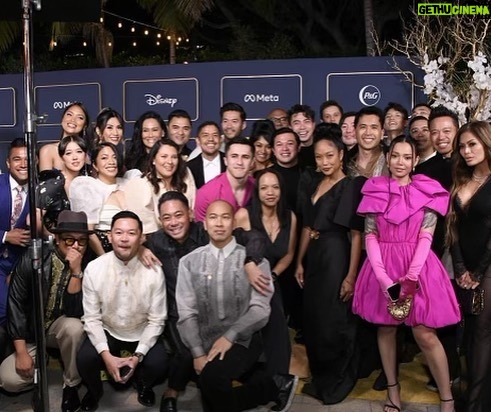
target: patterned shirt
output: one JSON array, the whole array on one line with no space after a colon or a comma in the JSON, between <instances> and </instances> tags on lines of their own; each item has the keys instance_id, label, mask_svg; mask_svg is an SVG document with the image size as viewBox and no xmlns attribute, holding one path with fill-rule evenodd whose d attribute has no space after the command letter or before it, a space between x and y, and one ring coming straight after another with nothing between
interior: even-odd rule
<instances>
[{"instance_id":1,"label":"patterned shirt","mask_svg":"<svg viewBox=\"0 0 491 412\"><path fill-rule=\"evenodd\" d=\"M270 312L270 302L273 288L271 280L271 291L264 295L256 291L249 283L244 271L245 248L237 244L234 238L221 250L211 244L201 247L182 258L179 264L179 272L176 291L176 298L179 315L178 328L181 338L191 352L194 358L205 355L217 339L223 336L229 341L248 347L253 334L266 325ZM264 259L259 266L263 272L269 275L270 271L269 263Z\"/></svg>"}]
</instances>

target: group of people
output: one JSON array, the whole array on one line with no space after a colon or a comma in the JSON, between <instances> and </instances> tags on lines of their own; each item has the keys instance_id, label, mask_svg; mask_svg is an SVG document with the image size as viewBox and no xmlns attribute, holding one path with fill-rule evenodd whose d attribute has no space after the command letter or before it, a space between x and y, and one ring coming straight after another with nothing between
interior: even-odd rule
<instances>
[{"instance_id":1,"label":"group of people","mask_svg":"<svg viewBox=\"0 0 491 412\"><path fill-rule=\"evenodd\" d=\"M315 123L315 112L307 105L295 105L288 110L278 108L254 123L249 138L243 137L247 116L240 104L226 103L220 108L221 126L211 120L198 125L195 150L187 146L193 128L190 116L183 110L172 111L166 122L155 112L144 113L135 124L132 141L124 143L122 118L114 109L102 109L93 125L82 103L75 103L64 110L61 141L41 147L39 155L38 220L45 235L54 234L55 245L43 254L46 345L59 349L64 367L63 411L96 410L102 394L101 369L118 385L135 381L141 405L155 404L154 385L168 379L159 410L176 412L178 396L193 378L200 386L204 411L244 410L274 401L273 411L289 410L299 378L289 374L291 351L289 328L296 330L295 341L305 344L312 378L302 391L329 405L343 401L370 364L383 366L378 385L388 393L383 412L400 412L398 329L409 327L426 360L445 412L455 408L450 382L461 378L459 351L467 356L466 412L488 411L491 399L485 390L491 368L489 356L491 303L486 292L491 261L491 191L491 125L474 120L460 127L456 114L445 108L419 104L409 113L401 104L391 103L383 111L373 106L345 114L340 104L329 100L320 106L321 123ZM0 298L0 358L0 387L15 393L32 386L35 352L28 246L30 241L26 209L27 157L23 139L13 140L7 159L8 172L0 177L3 214ZM464 299L479 299L479 309L468 313ZM81 402L77 394L80 382L88 388ZM461 320L465 320L464 339L459 341Z\"/></svg>"}]
</instances>

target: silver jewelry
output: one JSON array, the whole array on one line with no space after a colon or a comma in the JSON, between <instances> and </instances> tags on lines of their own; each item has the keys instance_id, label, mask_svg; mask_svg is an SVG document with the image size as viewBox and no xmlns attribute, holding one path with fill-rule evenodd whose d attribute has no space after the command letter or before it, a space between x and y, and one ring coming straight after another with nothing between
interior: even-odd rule
<instances>
[{"instance_id":1,"label":"silver jewelry","mask_svg":"<svg viewBox=\"0 0 491 412\"><path fill-rule=\"evenodd\" d=\"M481 176L475 174L473 171L471 179L480 185L481 185L488 179L490 175L488 174Z\"/></svg>"}]
</instances>

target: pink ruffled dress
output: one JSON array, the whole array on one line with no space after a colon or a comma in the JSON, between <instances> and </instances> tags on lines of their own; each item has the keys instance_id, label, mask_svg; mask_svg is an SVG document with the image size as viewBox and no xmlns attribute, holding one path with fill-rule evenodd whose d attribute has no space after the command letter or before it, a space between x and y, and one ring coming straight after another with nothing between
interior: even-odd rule
<instances>
[{"instance_id":1,"label":"pink ruffled dress","mask_svg":"<svg viewBox=\"0 0 491 412\"><path fill-rule=\"evenodd\" d=\"M448 208L449 194L438 182L423 175L414 175L411 182L405 186L399 186L396 180L383 176L371 178L366 182L362 190L363 198L358 208L358 214L374 214L379 236L378 235L382 259L388 275L395 282L407 273L416 248L419 234L424 216L425 209L430 209L442 215L446 214ZM415 294L410 314L405 321L396 321L387 311L387 299L381 289L368 258L364 262L356 282L353 303L353 312L372 323L384 325L396 325L403 323L409 326L423 325L433 328L438 328L454 324L460 321L460 312L454 291L447 273L437 256L431 249L419 276L419 288Z\"/></svg>"}]
</instances>

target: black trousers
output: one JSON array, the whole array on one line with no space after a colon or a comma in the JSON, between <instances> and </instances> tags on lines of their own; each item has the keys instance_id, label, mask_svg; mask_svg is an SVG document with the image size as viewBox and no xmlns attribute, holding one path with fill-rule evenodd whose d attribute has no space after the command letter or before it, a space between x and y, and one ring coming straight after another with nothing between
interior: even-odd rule
<instances>
[{"instance_id":1,"label":"black trousers","mask_svg":"<svg viewBox=\"0 0 491 412\"><path fill-rule=\"evenodd\" d=\"M482 280L480 285L485 291L485 298L484 309L478 316L466 315L465 322L466 345L468 376L468 393L467 412L486 412L490 410L491 404L491 393L489 389L491 381L491 272L489 268Z\"/></svg>"},{"instance_id":2,"label":"black trousers","mask_svg":"<svg viewBox=\"0 0 491 412\"><path fill-rule=\"evenodd\" d=\"M199 378L199 382L202 394L203 408L205 412L237 412L253 408L275 400L278 394L278 390L271 376L264 376L262 380L247 381L243 385L234 387L232 385L233 380L237 380L253 368L262 352L261 337L255 333L248 348L237 344L233 345L222 361L217 357L212 361L206 364Z\"/></svg>"},{"instance_id":3,"label":"black trousers","mask_svg":"<svg viewBox=\"0 0 491 412\"><path fill-rule=\"evenodd\" d=\"M92 344L89 338L86 338L81 347L77 355L77 367L81 377L89 392L96 398L101 398L103 390L100 371L106 368L104 362ZM135 370L135 378L143 380L146 386L151 387L166 378L168 370L168 365L167 354L163 343L157 342L148 352L141 363ZM129 342L121 341L113 337L106 332L109 350L112 355L120 357L121 350L126 350L132 354L136 348L139 342Z\"/></svg>"},{"instance_id":4,"label":"black trousers","mask_svg":"<svg viewBox=\"0 0 491 412\"><path fill-rule=\"evenodd\" d=\"M183 391L188 383L195 375L192 354L182 341L177 328L177 319L168 319L164 332L164 338L171 350L169 365L168 388L179 391Z\"/></svg>"},{"instance_id":5,"label":"black trousers","mask_svg":"<svg viewBox=\"0 0 491 412\"><path fill-rule=\"evenodd\" d=\"M13 344L11 339L7 332L5 327L4 326L0 326L0 363L8 356L14 351Z\"/></svg>"}]
</instances>

